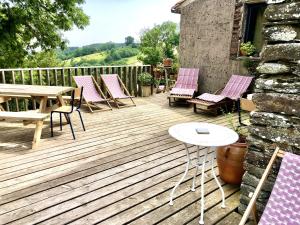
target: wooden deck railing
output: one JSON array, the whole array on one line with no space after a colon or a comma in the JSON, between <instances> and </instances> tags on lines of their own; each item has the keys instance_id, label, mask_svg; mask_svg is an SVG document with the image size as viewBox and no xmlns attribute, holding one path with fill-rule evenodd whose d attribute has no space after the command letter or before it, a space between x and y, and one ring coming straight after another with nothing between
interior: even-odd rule
<instances>
[{"instance_id":1,"label":"wooden deck railing","mask_svg":"<svg viewBox=\"0 0 300 225\"><path fill-rule=\"evenodd\" d=\"M68 67L46 68L29 68L7 69L0 69L0 83L18 84L35 85L62 86L76 86L71 76L92 75L102 88L103 86L100 77L101 74L118 74L121 78L125 85L129 91L133 96L137 96L139 92L137 82L138 84L137 77L139 73L146 72L151 72L151 65L129 66L125 66L103 66L81 67ZM16 111L32 109L36 109L37 107L35 101L30 101L23 99L19 99L15 98L10 104L6 103L6 109L9 110Z\"/></svg>"}]
</instances>

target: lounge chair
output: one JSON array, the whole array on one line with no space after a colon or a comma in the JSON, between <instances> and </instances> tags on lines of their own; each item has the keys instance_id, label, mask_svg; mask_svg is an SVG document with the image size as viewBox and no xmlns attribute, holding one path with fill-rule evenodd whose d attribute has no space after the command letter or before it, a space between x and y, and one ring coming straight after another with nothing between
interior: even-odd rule
<instances>
[{"instance_id":1,"label":"lounge chair","mask_svg":"<svg viewBox=\"0 0 300 225\"><path fill-rule=\"evenodd\" d=\"M197 112L198 109L205 112L211 112L215 114L217 114L217 113L220 108L228 106L229 104L233 104L234 101L236 101L246 92L250 85L252 81L253 77L247 76L236 75L232 75L230 79L223 90L222 90L220 94L217 93L213 94L205 93L199 96L194 99L187 101L190 103L194 104L194 112Z\"/></svg>"},{"instance_id":2,"label":"lounge chair","mask_svg":"<svg viewBox=\"0 0 300 225\"><path fill-rule=\"evenodd\" d=\"M283 157L278 175L277 177L270 196L266 206L258 224L263 225L275 225L284 224L293 225L300 224L300 156L291 153L283 152L277 147L257 187L241 220L239 225L244 225L251 212L252 212L254 218L254 222L257 223L257 216L255 210L255 204L261 190L268 176L277 157Z\"/></svg>"},{"instance_id":3,"label":"lounge chair","mask_svg":"<svg viewBox=\"0 0 300 225\"><path fill-rule=\"evenodd\" d=\"M176 82L175 85L170 92L170 94L168 97L169 101L169 105L172 106L172 104L175 104L177 99L181 99L188 100L193 98L196 91L197 91L198 85L199 69L195 68L180 68L179 71L178 77Z\"/></svg>"},{"instance_id":4,"label":"lounge chair","mask_svg":"<svg viewBox=\"0 0 300 225\"><path fill-rule=\"evenodd\" d=\"M131 96L129 92L126 88L124 84L120 78L117 74L107 74L105 75L101 75L101 79L102 79L105 85L110 96L113 100L118 108L132 106L136 106L136 105L133 100L133 96ZM131 105L123 103L125 102L120 102L120 99L130 99L132 103Z\"/></svg>"},{"instance_id":5,"label":"lounge chair","mask_svg":"<svg viewBox=\"0 0 300 225\"><path fill-rule=\"evenodd\" d=\"M108 100L103 93L95 80L93 76L87 75L83 76L73 76L74 80L78 87L84 87L83 92L83 99L91 112L93 112L93 111L92 107L97 109L101 111L108 110L112 110L112 108ZM109 108L107 109L106 109L102 107L101 108L99 104L96 103L103 103L103 101L107 103Z\"/></svg>"}]
</instances>

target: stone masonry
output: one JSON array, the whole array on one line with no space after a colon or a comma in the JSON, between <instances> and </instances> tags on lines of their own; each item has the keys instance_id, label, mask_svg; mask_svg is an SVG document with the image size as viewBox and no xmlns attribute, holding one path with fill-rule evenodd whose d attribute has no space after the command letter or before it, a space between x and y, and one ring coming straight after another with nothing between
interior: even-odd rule
<instances>
[{"instance_id":1,"label":"stone masonry","mask_svg":"<svg viewBox=\"0 0 300 225\"><path fill-rule=\"evenodd\" d=\"M249 129L250 136L248 137L249 147L244 166L246 170L241 187L241 196L239 210L242 213L245 209L249 201L249 193L254 191L274 150L274 144L279 146L284 150L292 152L296 154L300 154L300 0L265 0L268 4L265 14L267 22L264 26L265 45L261 54L261 62L257 70L260 74L255 83L255 91L253 99L257 107L257 111L251 113L251 125ZM274 167L261 194L258 199L257 208L259 214L262 212L273 186L279 166L279 161Z\"/></svg>"}]
</instances>

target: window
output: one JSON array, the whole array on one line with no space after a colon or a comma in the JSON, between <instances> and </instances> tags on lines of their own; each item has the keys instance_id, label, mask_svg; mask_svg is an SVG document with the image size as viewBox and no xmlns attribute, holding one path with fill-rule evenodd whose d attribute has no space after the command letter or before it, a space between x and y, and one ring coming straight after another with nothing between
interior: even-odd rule
<instances>
[{"instance_id":1,"label":"window","mask_svg":"<svg viewBox=\"0 0 300 225\"><path fill-rule=\"evenodd\" d=\"M250 41L256 48L259 52L262 48L263 44L263 36L262 32L263 28L263 24L265 23L264 14L264 12L267 6L264 2L259 4L245 4L246 8L245 12L246 14L245 21L244 38L243 42L248 42Z\"/></svg>"},{"instance_id":2,"label":"window","mask_svg":"<svg viewBox=\"0 0 300 225\"><path fill-rule=\"evenodd\" d=\"M230 58L235 59L241 55L239 51L241 43L250 41L256 48L258 54L261 50L264 42L263 37L262 31L264 23L266 22L263 15L267 5L266 3L261 3L262 1L259 3L249 4L245 4L238 2L235 6L233 26L231 43L230 54Z\"/></svg>"}]
</instances>

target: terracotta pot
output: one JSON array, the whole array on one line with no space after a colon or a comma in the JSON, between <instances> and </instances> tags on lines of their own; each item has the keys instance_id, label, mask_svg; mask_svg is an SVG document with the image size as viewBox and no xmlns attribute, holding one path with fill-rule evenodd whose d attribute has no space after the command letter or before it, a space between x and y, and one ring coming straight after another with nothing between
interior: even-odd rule
<instances>
[{"instance_id":1,"label":"terracotta pot","mask_svg":"<svg viewBox=\"0 0 300 225\"><path fill-rule=\"evenodd\" d=\"M225 182L231 184L240 184L242 180L242 177L245 171L244 172L243 164L245 157L245 156L247 149L247 144L245 143L235 143L233 144L228 146L222 147L217 148L217 163L218 165L220 178Z\"/></svg>"},{"instance_id":2,"label":"terracotta pot","mask_svg":"<svg viewBox=\"0 0 300 225\"><path fill-rule=\"evenodd\" d=\"M172 65L172 59L170 58L165 58L164 60L163 58L163 63L164 67L171 67Z\"/></svg>"}]
</instances>

